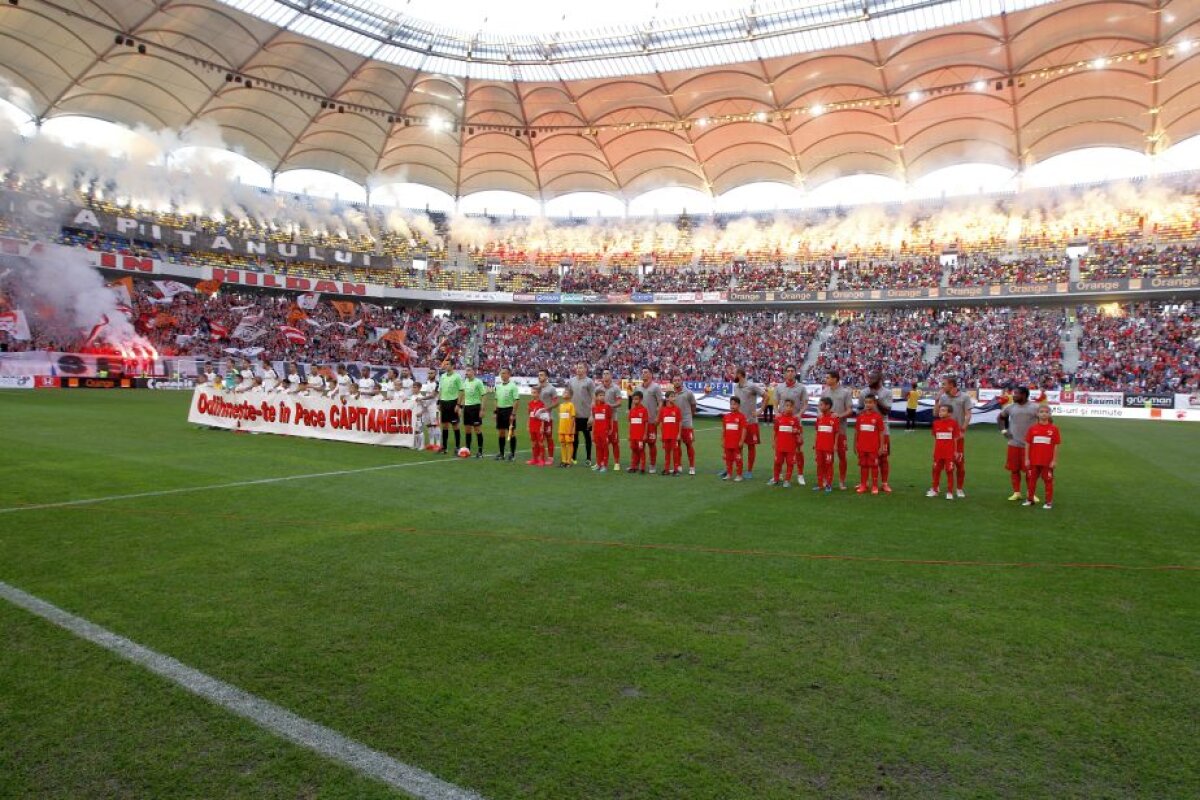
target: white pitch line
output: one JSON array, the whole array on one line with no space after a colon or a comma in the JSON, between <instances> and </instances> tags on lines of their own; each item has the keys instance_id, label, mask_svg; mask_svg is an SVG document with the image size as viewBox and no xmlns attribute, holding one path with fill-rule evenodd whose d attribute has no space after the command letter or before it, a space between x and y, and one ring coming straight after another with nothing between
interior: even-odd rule
<instances>
[{"instance_id":1,"label":"white pitch line","mask_svg":"<svg viewBox=\"0 0 1200 800\"><path fill-rule=\"evenodd\" d=\"M278 483L299 480L357 474L437 463L451 463L459 459L445 456L441 458L414 462L382 465L370 467L258 479L178 488L48 503L0 508L0 514L95 504L123 500L163 496L194 492Z\"/></svg>"},{"instance_id":2,"label":"white pitch line","mask_svg":"<svg viewBox=\"0 0 1200 800\"><path fill-rule=\"evenodd\" d=\"M175 659L141 645L0 580L0 597L19 607L162 677L187 691L252 722L269 732L423 800L483 800L481 795L442 780L426 771L399 761L329 728L301 717L275 704L188 666Z\"/></svg>"},{"instance_id":3,"label":"white pitch line","mask_svg":"<svg viewBox=\"0 0 1200 800\"><path fill-rule=\"evenodd\" d=\"M270 484L299 480L357 474L429 464L454 462L459 459L445 456L441 458L407 463L382 465L371 467L295 475L179 488L65 501L0 508L0 514L89 505L123 500L138 499L204 491ZM720 430L716 425L706 430ZM520 449L519 453L529 452Z\"/></svg>"}]
</instances>

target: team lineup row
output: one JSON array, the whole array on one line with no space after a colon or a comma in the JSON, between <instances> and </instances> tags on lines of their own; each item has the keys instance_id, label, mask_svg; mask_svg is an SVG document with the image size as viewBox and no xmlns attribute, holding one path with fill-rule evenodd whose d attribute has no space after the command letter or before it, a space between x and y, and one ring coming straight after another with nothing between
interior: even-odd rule
<instances>
[{"instance_id":1,"label":"team lineup row","mask_svg":"<svg viewBox=\"0 0 1200 800\"><path fill-rule=\"evenodd\" d=\"M540 371L527 408L532 454L528 466L553 466L557 442L561 468L575 466L582 442L586 465L600 473L621 470L620 410L626 405L631 474L657 474L660 444L663 455L663 476L682 475L685 450L688 474L696 475L695 433L696 397L677 373L665 388L648 368L642 371L640 388L626 393L608 369L596 383L582 362L561 390L550 383L547 371ZM269 363L258 376L249 363L222 378L209 368L207 381L235 393L254 389L349 399L415 400L428 449L470 456L473 436L476 458L484 458L483 403L486 394L494 393L498 460L514 461L517 448L517 417L522 392L506 367L490 389L470 366L460 375L448 359L419 383L406 368L390 370L380 382L366 373L353 380L341 364L330 379L314 371L303 380L293 364L282 381ZM817 480L814 491L833 491L835 464L839 490L847 490L848 419L855 418L855 450L860 472L857 493L890 493L890 414L894 396L878 371L869 372L860 410L855 411L852 390L841 382L839 371L830 370L819 398L814 440ZM1053 506L1053 473L1061 434L1051 421L1048 406L1031 404L1028 389L1018 386L1012 402L1000 414L999 423L1008 440L1006 467L1012 480L1012 500L1022 499L1022 477L1026 481L1025 505L1039 502L1033 490L1039 480L1045 485L1047 509ZM970 424L973 402L954 376L946 376L935 404L933 471L928 497L938 496L942 473L947 479L946 499L965 498L965 431ZM762 437L760 422L768 395L767 385L750 380L742 368L735 371L729 412L721 417L725 468L720 478L737 482L752 478ZM797 368L789 365L771 393L780 411L773 419L774 466L768 485L805 485L802 418L809 404L808 388L797 380Z\"/></svg>"},{"instance_id":2,"label":"team lineup row","mask_svg":"<svg viewBox=\"0 0 1200 800\"><path fill-rule=\"evenodd\" d=\"M608 369L596 384L582 362L560 392L541 370L528 407L528 423L532 446L531 466L552 466L557 441L561 468L576 465L581 441L585 450L585 464L597 472L620 471L620 412L625 395ZM877 370L870 373L863 395L863 409L855 411L851 389L842 384L837 370L829 371L819 400L814 439L817 473L816 491L833 492L835 462L840 490L847 490L848 419L855 417L855 449L860 470L857 493L890 493L890 413L894 395ZM666 389L644 368L640 387L627 395L627 419L631 474L656 474L660 445L663 452L663 476L683 475L683 455L686 450L688 474L695 475L695 397L677 373ZM1011 500L1022 499L1022 478L1026 480L1025 506L1039 502L1033 489L1039 480L1045 484L1046 508L1053 507L1053 474L1061 435L1050 419L1049 406L1032 404L1028 389L1020 386L998 420L1008 442L1006 466L1012 482ZM974 399L960 388L956 377L946 376L936 401L937 417L932 426L934 445L932 482L927 496L938 496L942 472L947 476L947 499L965 498L965 432L970 423ZM737 482L752 478L762 434L759 419L764 410L768 387L748 379L745 369L737 369L728 413L721 417L725 469L720 478ZM783 381L772 388L780 411L773 419L774 468L769 484L790 487L793 475L805 486L802 417L809 404L808 389L797 380L795 366L787 366ZM471 433L475 433L477 459L484 456L480 412L484 387L479 378L459 376L447 361L437 382L440 446L443 454L461 450L459 411L466 429L469 455ZM498 444L495 460L514 460L516 449L516 421L520 390L505 367L495 385ZM455 440L454 451L447 446L451 430Z\"/></svg>"}]
</instances>

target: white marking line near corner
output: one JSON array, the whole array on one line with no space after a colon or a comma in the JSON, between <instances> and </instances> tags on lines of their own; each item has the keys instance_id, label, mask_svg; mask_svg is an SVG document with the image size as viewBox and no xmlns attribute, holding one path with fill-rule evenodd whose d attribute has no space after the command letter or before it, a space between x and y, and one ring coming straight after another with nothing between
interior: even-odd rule
<instances>
[{"instance_id":1,"label":"white marking line near corner","mask_svg":"<svg viewBox=\"0 0 1200 800\"><path fill-rule=\"evenodd\" d=\"M0 508L0 514L88 505L115 501L156 497L212 490L271 484L300 480L358 474L438 463L450 463L458 460L447 455L440 458L413 462L382 465L360 468L285 476L178 488L48 503Z\"/></svg>"},{"instance_id":2,"label":"white marking line near corner","mask_svg":"<svg viewBox=\"0 0 1200 800\"><path fill-rule=\"evenodd\" d=\"M310 721L266 700L190 667L175 659L141 645L0 580L0 597L25 610L162 677L191 693L252 722L269 732L422 800L483 800L481 795L442 780L425 771L397 760L320 724Z\"/></svg>"}]
</instances>

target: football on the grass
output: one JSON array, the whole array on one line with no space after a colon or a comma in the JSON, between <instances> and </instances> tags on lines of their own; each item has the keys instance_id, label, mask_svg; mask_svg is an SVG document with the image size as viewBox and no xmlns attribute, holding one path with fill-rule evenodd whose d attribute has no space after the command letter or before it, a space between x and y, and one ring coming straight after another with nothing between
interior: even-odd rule
<instances>
[{"instance_id":1,"label":"football on the grass","mask_svg":"<svg viewBox=\"0 0 1200 800\"><path fill-rule=\"evenodd\" d=\"M463 458L469 458L471 453L468 447L461 447L457 453L458 457Z\"/></svg>"}]
</instances>

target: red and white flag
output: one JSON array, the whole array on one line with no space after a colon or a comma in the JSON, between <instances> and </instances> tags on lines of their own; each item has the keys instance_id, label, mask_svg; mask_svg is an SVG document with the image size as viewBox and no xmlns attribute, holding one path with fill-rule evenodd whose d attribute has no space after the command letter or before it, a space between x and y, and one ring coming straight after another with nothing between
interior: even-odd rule
<instances>
[{"instance_id":1,"label":"red and white flag","mask_svg":"<svg viewBox=\"0 0 1200 800\"><path fill-rule=\"evenodd\" d=\"M175 281L153 281L154 285L158 288L164 299L170 299L181 293L194 293L194 289L188 285Z\"/></svg>"},{"instance_id":2,"label":"red and white flag","mask_svg":"<svg viewBox=\"0 0 1200 800\"><path fill-rule=\"evenodd\" d=\"M100 322L93 326L88 335L83 346L90 346L97 340L104 328L108 326L109 322L107 315L102 315Z\"/></svg>"},{"instance_id":3,"label":"red and white flag","mask_svg":"<svg viewBox=\"0 0 1200 800\"><path fill-rule=\"evenodd\" d=\"M210 336L213 341L217 341L228 337L229 333L228 327L219 323L214 322L210 322L209 325Z\"/></svg>"},{"instance_id":4,"label":"red and white flag","mask_svg":"<svg viewBox=\"0 0 1200 800\"><path fill-rule=\"evenodd\" d=\"M319 293L306 293L299 296L296 302L297 306L302 309L308 311L314 310L317 306L320 295Z\"/></svg>"},{"instance_id":5,"label":"red and white flag","mask_svg":"<svg viewBox=\"0 0 1200 800\"><path fill-rule=\"evenodd\" d=\"M8 333L12 338L22 341L27 341L31 339L31 332L24 311L19 309L0 313L0 332Z\"/></svg>"},{"instance_id":6,"label":"red and white flag","mask_svg":"<svg viewBox=\"0 0 1200 800\"><path fill-rule=\"evenodd\" d=\"M236 327L231 335L231 339L239 339L245 342L252 342L263 335L265 329L259 325L264 315L263 311L245 315Z\"/></svg>"},{"instance_id":7,"label":"red and white flag","mask_svg":"<svg viewBox=\"0 0 1200 800\"><path fill-rule=\"evenodd\" d=\"M110 289L114 292L119 302L125 305L132 305L132 292L133 282L131 277L126 277L107 284Z\"/></svg>"},{"instance_id":8,"label":"red and white flag","mask_svg":"<svg viewBox=\"0 0 1200 800\"><path fill-rule=\"evenodd\" d=\"M280 332L291 344L306 344L308 340L304 333L299 329L293 326L283 325L278 327Z\"/></svg>"}]
</instances>

